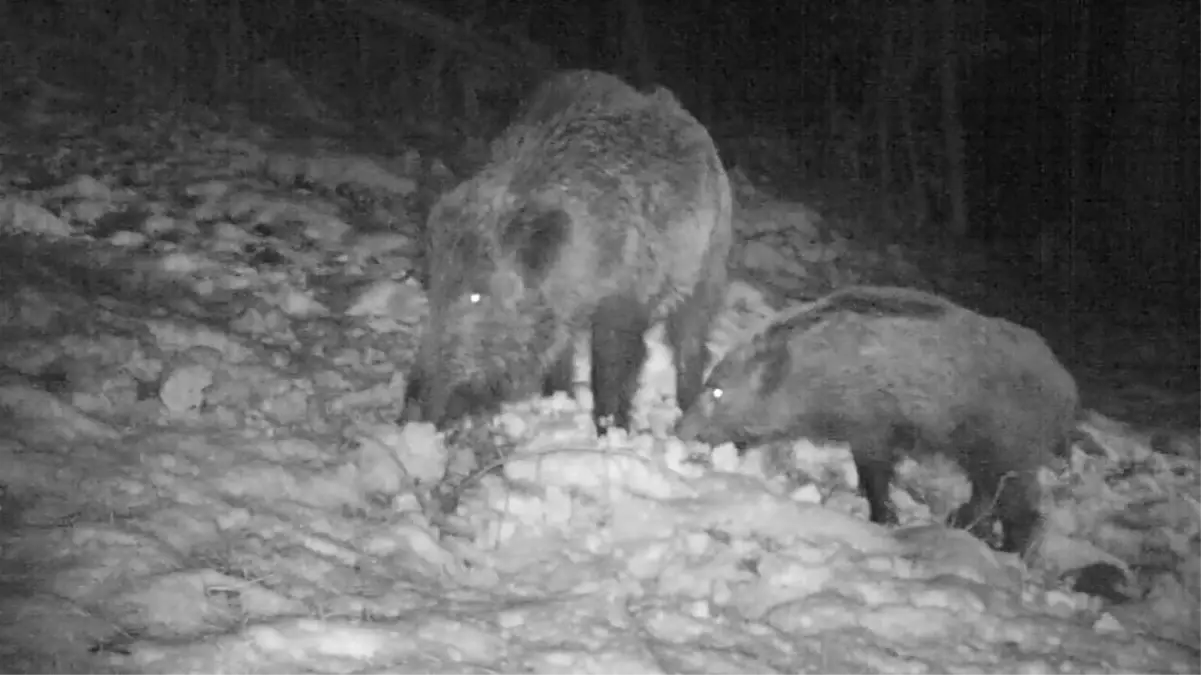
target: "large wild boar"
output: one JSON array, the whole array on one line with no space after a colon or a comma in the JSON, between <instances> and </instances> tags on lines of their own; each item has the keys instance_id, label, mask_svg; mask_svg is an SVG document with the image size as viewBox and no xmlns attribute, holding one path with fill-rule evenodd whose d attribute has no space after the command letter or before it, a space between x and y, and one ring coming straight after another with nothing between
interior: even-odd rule
<instances>
[{"instance_id":1,"label":"large wild boar","mask_svg":"<svg viewBox=\"0 0 1201 675\"><path fill-rule=\"evenodd\" d=\"M430 318L410 380L407 407L441 427L467 414L495 410L500 403L538 392L572 391L574 338L590 330L594 416L600 434L609 423L629 430L632 400L646 355L644 333L654 323L664 320L677 371L677 399L684 408L701 393L708 356L706 341L713 318L723 303L731 238L732 194L716 148L707 130L664 88L645 95L603 72L574 71L553 76L537 89L509 130L493 146L493 160L473 177L442 197L427 220Z\"/></svg>"}]
</instances>

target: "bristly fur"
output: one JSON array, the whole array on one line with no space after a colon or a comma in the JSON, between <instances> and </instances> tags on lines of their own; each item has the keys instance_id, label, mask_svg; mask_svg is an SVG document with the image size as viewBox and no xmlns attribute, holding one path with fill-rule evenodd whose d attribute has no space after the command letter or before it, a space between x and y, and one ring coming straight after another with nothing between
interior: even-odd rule
<instances>
[{"instance_id":1,"label":"bristly fur","mask_svg":"<svg viewBox=\"0 0 1201 675\"><path fill-rule=\"evenodd\" d=\"M518 155L524 143L569 109L578 117L587 116L592 111L614 112L626 107L643 105L648 98L617 77L604 72L585 70L568 70L554 73L544 79L521 105L508 129L491 144L492 163L502 162Z\"/></svg>"},{"instance_id":2,"label":"bristly fur","mask_svg":"<svg viewBox=\"0 0 1201 675\"><path fill-rule=\"evenodd\" d=\"M493 146L493 160L475 176L442 197L429 216L430 319L409 388L409 408L420 408L421 417L443 426L464 415L493 410L502 402L535 392L571 391L574 337L582 330L591 330L594 416L601 431L605 420L628 430L633 396L645 357L644 334L652 323L665 321L677 368L677 397L684 408L701 393L708 354L705 344L712 321L723 300L731 238L732 194L710 134L664 89L643 95L609 74L573 71L553 76L536 91L515 122Z\"/></svg>"},{"instance_id":3,"label":"bristly fur","mask_svg":"<svg viewBox=\"0 0 1201 675\"><path fill-rule=\"evenodd\" d=\"M1006 320L986 317L931 294L905 289L861 286L837 290L799 313L784 317L726 355L709 376L706 393L685 413L676 430L680 438L718 444L730 441L742 446L803 437L850 443L873 522L894 522L888 490L900 452L941 453L957 461L972 481L973 497L955 516L956 525L975 525L977 534L988 532L990 504L997 497L995 511L1004 529L1004 550L1025 551L1040 525L1037 469L1063 450L1074 428L1078 405L1077 384L1038 334Z\"/></svg>"}]
</instances>

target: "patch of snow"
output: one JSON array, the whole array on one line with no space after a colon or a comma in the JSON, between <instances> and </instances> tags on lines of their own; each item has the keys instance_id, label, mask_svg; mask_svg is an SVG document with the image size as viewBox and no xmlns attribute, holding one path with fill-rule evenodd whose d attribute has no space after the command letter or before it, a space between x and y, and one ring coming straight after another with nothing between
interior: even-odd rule
<instances>
[{"instance_id":1,"label":"patch of snow","mask_svg":"<svg viewBox=\"0 0 1201 675\"><path fill-rule=\"evenodd\" d=\"M892 491L903 527L890 530L868 522L847 447L800 441L740 453L674 439L674 367L661 325L649 331L632 435L617 431L598 439L592 427L586 336L577 348L576 395L514 402L472 433L439 433L427 424L396 424L427 301L411 276L421 216L403 200L449 177L441 163L404 149L395 160L324 150L273 149L263 129L234 133L181 125L169 155L139 123L112 129L121 147L64 145L45 155L59 168L75 155L126 157L125 144L145 142L135 172L154 177L153 187L114 190L122 182L80 174L0 202L0 308L5 333L0 345L0 561L10 612L0 617L1 660L15 672L60 664L94 672L474 671L489 672L1000 672L1198 672L1201 516L1196 455L1159 452L1151 435L1094 415L1080 425L1087 439L1047 481L1047 527L1038 556L1025 562L942 525L946 514L969 495L959 470L936 462L904 463ZM732 284L709 341L715 359L806 297L879 268L909 275L901 249L866 251L808 206L774 199L738 177L740 254L768 267ZM296 81L270 70L305 114L315 114Z\"/></svg>"}]
</instances>

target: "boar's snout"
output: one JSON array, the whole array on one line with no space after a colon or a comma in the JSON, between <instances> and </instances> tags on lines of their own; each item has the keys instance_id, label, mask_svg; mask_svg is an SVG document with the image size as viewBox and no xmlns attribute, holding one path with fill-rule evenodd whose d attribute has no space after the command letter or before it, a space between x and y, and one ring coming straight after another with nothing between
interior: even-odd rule
<instances>
[{"instance_id":1,"label":"boar's snout","mask_svg":"<svg viewBox=\"0 0 1201 675\"><path fill-rule=\"evenodd\" d=\"M703 415L698 412L694 405L690 410L686 411L680 419L676 422L674 433L680 440L687 442L702 440L702 436L707 422Z\"/></svg>"}]
</instances>

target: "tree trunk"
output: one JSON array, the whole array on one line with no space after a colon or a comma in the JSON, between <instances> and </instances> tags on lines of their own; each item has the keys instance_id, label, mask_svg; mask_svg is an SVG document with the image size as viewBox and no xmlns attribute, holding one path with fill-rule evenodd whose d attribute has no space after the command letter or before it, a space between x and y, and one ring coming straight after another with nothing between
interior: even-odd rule
<instances>
[{"instance_id":1,"label":"tree trunk","mask_svg":"<svg viewBox=\"0 0 1201 675\"><path fill-rule=\"evenodd\" d=\"M1124 135L1127 162L1123 193L1128 226L1124 242L1119 242L1124 272L1140 277L1161 275L1165 262L1175 257L1178 239L1171 234L1181 215L1182 186L1176 185L1177 172L1174 166L1181 154L1171 133L1176 117L1177 79L1184 75L1174 52L1157 46L1164 36L1179 35L1182 10L1179 3L1165 3L1161 5L1128 7L1127 75L1130 79L1129 104L1119 128L1133 131Z\"/></svg>"},{"instance_id":2,"label":"tree trunk","mask_svg":"<svg viewBox=\"0 0 1201 675\"><path fill-rule=\"evenodd\" d=\"M1073 97L1069 105L1070 155L1069 180L1069 217L1074 232L1083 205L1082 200L1085 193L1083 177L1083 122L1084 118L1083 113L1088 85L1089 42L1088 38L1090 30L1088 0L1076 0L1077 7L1070 25L1077 27L1076 44L1071 57L1073 61ZM1075 241L1074 235L1071 239L1074 249Z\"/></svg>"},{"instance_id":3,"label":"tree trunk","mask_svg":"<svg viewBox=\"0 0 1201 675\"><path fill-rule=\"evenodd\" d=\"M919 9L910 9L902 14L903 20L899 23L910 35L910 51L905 57L905 66L898 81L897 101L902 140L906 154L909 172L907 185L910 205L917 228L925 227L929 221L929 204L926 169L923 165L919 144L921 140L915 123L910 95L916 84L919 63L925 62L924 35L921 22L923 12Z\"/></svg>"},{"instance_id":4,"label":"tree trunk","mask_svg":"<svg viewBox=\"0 0 1201 675\"><path fill-rule=\"evenodd\" d=\"M369 64L371 60L370 40L365 17L359 16L350 19L347 23L345 39L347 44L354 45L355 57L349 68L351 75L346 92L354 98L351 105L356 115L365 116L369 113L371 105L377 97L373 87Z\"/></svg>"},{"instance_id":5,"label":"tree trunk","mask_svg":"<svg viewBox=\"0 0 1201 675\"><path fill-rule=\"evenodd\" d=\"M877 65L877 80L875 88L876 108L875 113L879 173L880 215L882 222L893 222L890 196L896 187L894 183L889 116L894 106L892 102L895 97L893 56L894 46L894 28L893 13L886 10L881 19L883 32Z\"/></svg>"},{"instance_id":6,"label":"tree trunk","mask_svg":"<svg viewBox=\"0 0 1201 675\"><path fill-rule=\"evenodd\" d=\"M245 37L246 27L242 17L240 0L232 0L226 9L223 35L212 37L214 50L218 57L210 75L211 89L223 98L228 95L235 83L238 82L248 59L248 54Z\"/></svg>"},{"instance_id":7,"label":"tree trunk","mask_svg":"<svg viewBox=\"0 0 1201 675\"><path fill-rule=\"evenodd\" d=\"M965 179L964 136L960 118L960 103L958 93L958 43L956 35L956 17L954 0L939 0L938 9L941 20L940 78L941 90L941 115L946 156L944 165L946 173L945 183L950 203L950 232L958 237L967 234L968 210L965 192Z\"/></svg>"},{"instance_id":8,"label":"tree trunk","mask_svg":"<svg viewBox=\"0 0 1201 675\"><path fill-rule=\"evenodd\" d=\"M695 99L696 116L703 120L714 120L716 112L713 105L716 98L715 92L718 86L715 70L716 63L709 23L705 18L718 11L712 0L701 0L700 9L695 12L692 23L697 35L696 41L690 46L697 51L697 62L700 71L694 79L691 92Z\"/></svg>"},{"instance_id":9,"label":"tree trunk","mask_svg":"<svg viewBox=\"0 0 1201 675\"><path fill-rule=\"evenodd\" d=\"M1076 0L1073 7L1069 8L1069 26L1075 27L1074 48L1071 54L1072 64L1072 97L1068 104L1068 121L1070 138L1068 187L1069 195L1067 231L1052 239L1062 248L1052 259L1059 269L1051 270L1053 276L1047 277L1048 270L1044 270L1044 279L1055 279L1064 303L1063 312L1068 330L1075 332L1076 293L1081 281L1078 274L1079 234L1086 191L1084 181L1083 111L1088 88L1089 38L1090 26L1088 0ZM1074 352L1074 344L1069 344L1069 352ZM1063 227L1053 223L1050 227Z\"/></svg>"},{"instance_id":10,"label":"tree trunk","mask_svg":"<svg viewBox=\"0 0 1201 675\"><path fill-rule=\"evenodd\" d=\"M1201 197L1201 140L1199 132L1201 121L1201 98L1198 94L1198 82L1201 78L1201 60L1198 47L1198 33L1192 29L1198 25L1198 3L1192 3L1184 9L1180 25L1183 35L1178 48L1178 61L1181 65L1180 79L1177 84L1177 96L1179 108L1176 126L1181 154L1176 168L1177 184L1181 188L1180 201L1181 217L1179 223L1179 237L1185 250L1178 251L1176 280L1179 306L1187 309L1182 313L1187 323L1183 325L1195 333L1197 329L1199 296L1201 290L1201 240L1198 236L1201 229L1197 207Z\"/></svg>"},{"instance_id":11,"label":"tree trunk","mask_svg":"<svg viewBox=\"0 0 1201 675\"><path fill-rule=\"evenodd\" d=\"M643 8L638 0L616 0L619 6L621 19L620 24L620 63L625 74L641 87L648 86L655 81L654 65L647 37Z\"/></svg>"},{"instance_id":12,"label":"tree trunk","mask_svg":"<svg viewBox=\"0 0 1201 675\"><path fill-rule=\"evenodd\" d=\"M352 9L370 16L389 25L403 29L431 40L439 47L464 53L468 58L485 60L508 66L512 71L507 74L532 72L539 73L553 66L548 54L530 44L518 44L518 49L513 49L476 34L463 26L427 10L416 4L399 0L358 0L347 5Z\"/></svg>"}]
</instances>

